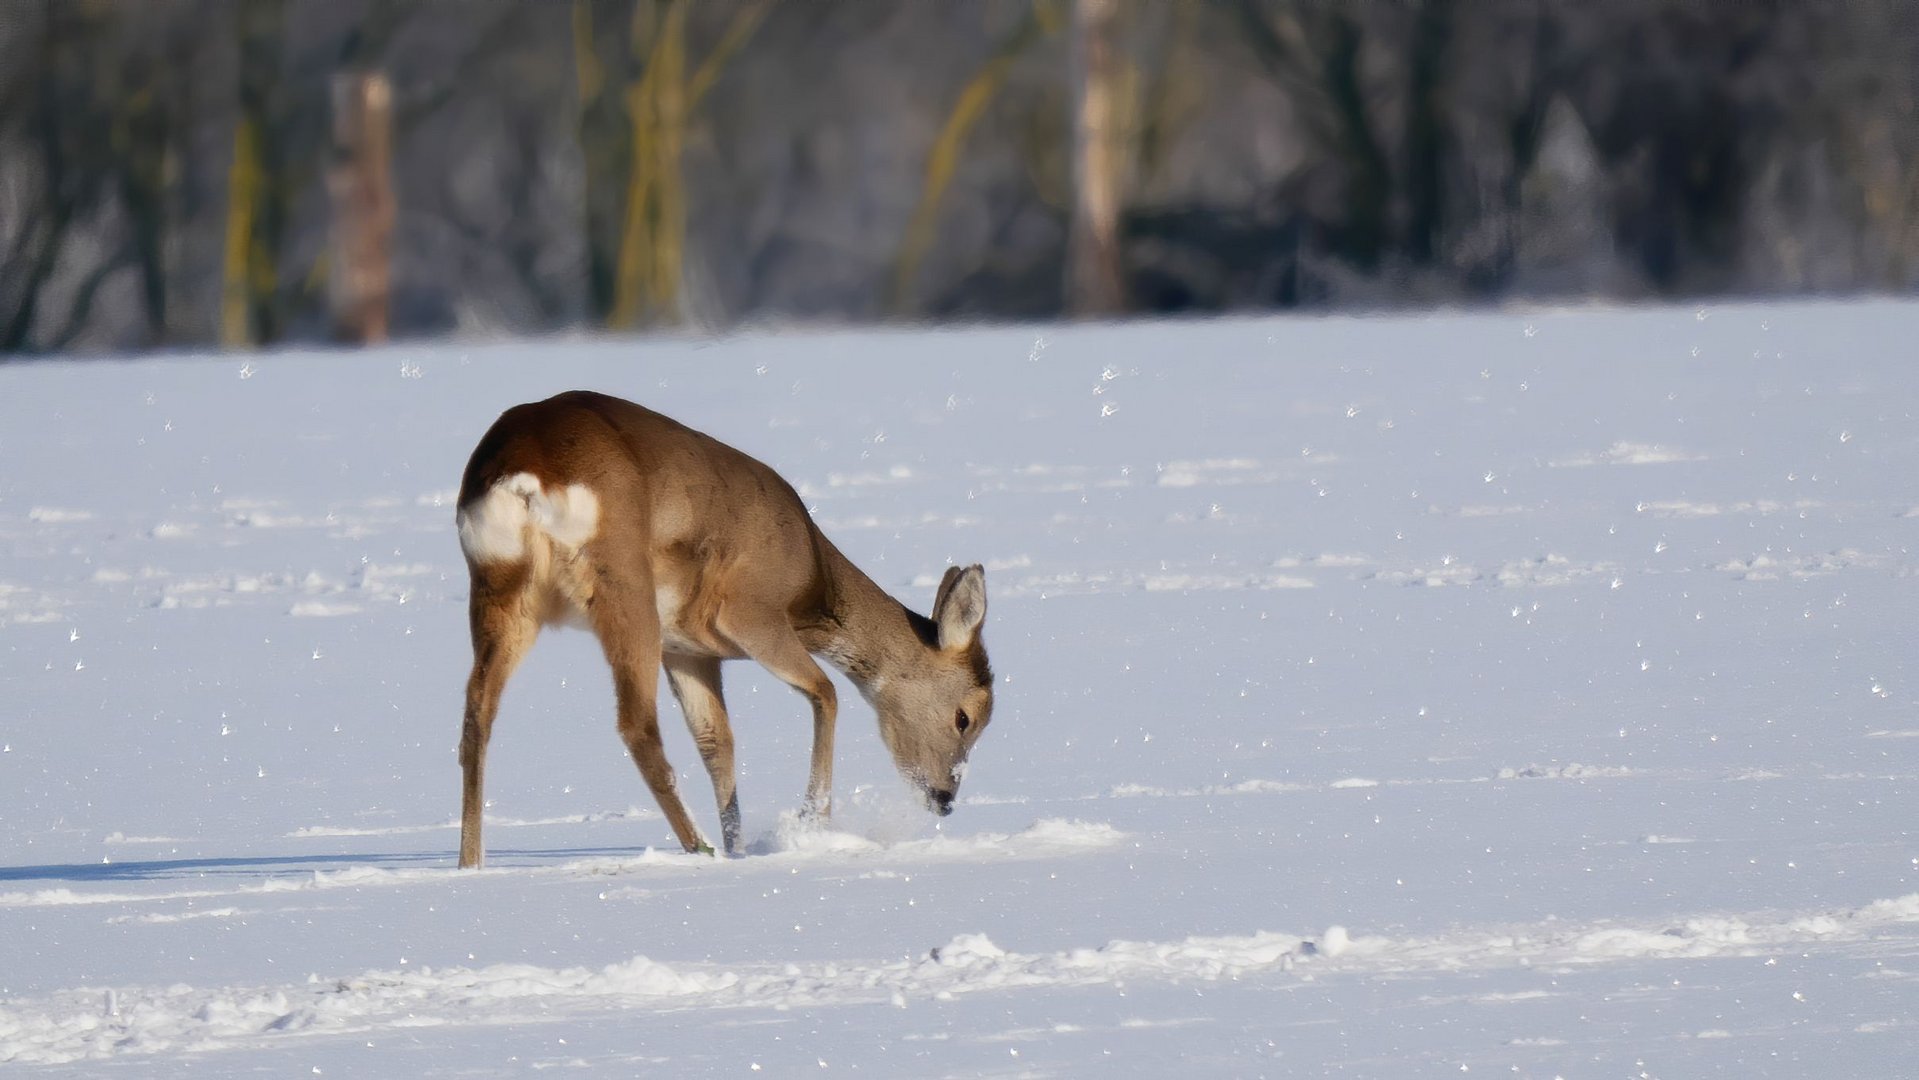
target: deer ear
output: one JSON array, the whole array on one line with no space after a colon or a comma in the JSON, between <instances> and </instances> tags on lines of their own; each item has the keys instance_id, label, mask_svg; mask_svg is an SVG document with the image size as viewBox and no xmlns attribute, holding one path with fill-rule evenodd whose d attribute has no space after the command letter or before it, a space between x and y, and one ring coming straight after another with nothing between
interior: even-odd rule
<instances>
[{"instance_id":1,"label":"deer ear","mask_svg":"<svg viewBox=\"0 0 1919 1080\"><path fill-rule=\"evenodd\" d=\"M940 648L948 650L966 648L975 641L986 612L986 597L983 568L977 564L964 568L955 566L948 569L937 592L932 618L937 626Z\"/></svg>"}]
</instances>

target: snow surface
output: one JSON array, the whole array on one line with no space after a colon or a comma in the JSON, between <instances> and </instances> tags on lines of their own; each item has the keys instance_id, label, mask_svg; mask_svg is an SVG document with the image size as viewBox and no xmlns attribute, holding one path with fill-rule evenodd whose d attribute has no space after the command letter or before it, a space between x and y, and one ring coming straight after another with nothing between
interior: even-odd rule
<instances>
[{"instance_id":1,"label":"snow surface","mask_svg":"<svg viewBox=\"0 0 1919 1080\"><path fill-rule=\"evenodd\" d=\"M1857 303L757 336L714 342L536 343L0 366L0 1059L10 1075L722 1076L1895 1076L1919 1059L1919 681L1911 652L1919 599L1919 306ZM450 504L467 451L502 407L577 386L635 397L765 459L793 481L849 556L921 611L949 562L986 564L998 706L952 818L926 816L895 775L858 695L845 691L834 828L797 824L810 731L800 699L753 667L729 666L749 856L682 856L612 731L610 678L586 634L548 632L508 689L491 756L488 869L454 871L466 581ZM691 739L668 717L668 750L708 831L715 812Z\"/></svg>"}]
</instances>

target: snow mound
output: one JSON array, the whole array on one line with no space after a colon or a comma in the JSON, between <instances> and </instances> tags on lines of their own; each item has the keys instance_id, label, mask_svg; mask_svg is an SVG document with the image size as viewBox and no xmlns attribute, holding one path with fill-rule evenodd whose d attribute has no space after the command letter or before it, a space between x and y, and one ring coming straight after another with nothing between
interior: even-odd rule
<instances>
[{"instance_id":1,"label":"snow mound","mask_svg":"<svg viewBox=\"0 0 1919 1080\"><path fill-rule=\"evenodd\" d=\"M1919 920L1919 892L1844 910L1777 916L1708 913L1664 924L1563 926L1554 922L1505 929L1469 928L1427 938L1352 937L1342 925L1329 925L1316 943L1282 933L1133 941L1031 954L1007 951L981 932L959 933L917 961L786 963L729 968L696 964L667 965L641 955L599 968L550 968L521 963L440 969L380 970L334 981L311 975L305 985L197 988L181 986L65 990L43 999L10 999L0 1014L0 1063L54 1064L191 1047L206 1052L271 1042L291 1033L337 1034L383 1027L485 1024L535 1008L549 1017L650 1008L792 1008L934 999L1035 987L1072 987L1150 979L1218 982L1279 976L1326 959L1340 963L1316 969L1316 979L1538 966L1765 955L1809 945L1855 943L1871 951L1885 928Z\"/></svg>"}]
</instances>

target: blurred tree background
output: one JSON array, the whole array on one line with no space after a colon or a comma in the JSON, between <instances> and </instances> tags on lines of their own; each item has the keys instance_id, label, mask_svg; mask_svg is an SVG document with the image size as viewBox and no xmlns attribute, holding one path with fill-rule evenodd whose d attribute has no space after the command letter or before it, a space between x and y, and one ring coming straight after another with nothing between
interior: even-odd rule
<instances>
[{"instance_id":1,"label":"blurred tree background","mask_svg":"<svg viewBox=\"0 0 1919 1080\"><path fill-rule=\"evenodd\" d=\"M1912 290L1919 274L1919 5L1906 0L940 0L0 0L0 354L313 343L343 336L328 281L339 280L342 75L375 74L390 202L370 201L391 333L403 337L579 330L720 329L752 322L979 319L1486 302L1515 298L1652 298Z\"/></svg>"}]
</instances>

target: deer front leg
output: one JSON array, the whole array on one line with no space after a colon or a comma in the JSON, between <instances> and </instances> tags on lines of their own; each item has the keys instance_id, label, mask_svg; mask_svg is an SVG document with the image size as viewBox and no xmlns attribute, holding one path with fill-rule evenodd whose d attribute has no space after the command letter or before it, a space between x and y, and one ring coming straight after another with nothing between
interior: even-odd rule
<instances>
[{"instance_id":1,"label":"deer front leg","mask_svg":"<svg viewBox=\"0 0 1919 1080\"><path fill-rule=\"evenodd\" d=\"M720 816L724 851L729 855L740 854L741 825L735 773L734 742L722 696L720 661L716 658L668 655L665 662L669 685L677 700L711 779Z\"/></svg>"},{"instance_id":2,"label":"deer front leg","mask_svg":"<svg viewBox=\"0 0 1919 1080\"><path fill-rule=\"evenodd\" d=\"M814 734L807 792L802 811L804 817L824 821L830 818L836 711L836 694L831 683L822 679L823 693L807 693L812 706Z\"/></svg>"},{"instance_id":3,"label":"deer front leg","mask_svg":"<svg viewBox=\"0 0 1919 1080\"><path fill-rule=\"evenodd\" d=\"M814 735L809 780L802 815L810 819L824 819L830 816L833 759L837 703L835 688L782 615L763 613L745 616L722 609L718 621L721 631L764 668L806 697L812 707Z\"/></svg>"}]
</instances>

